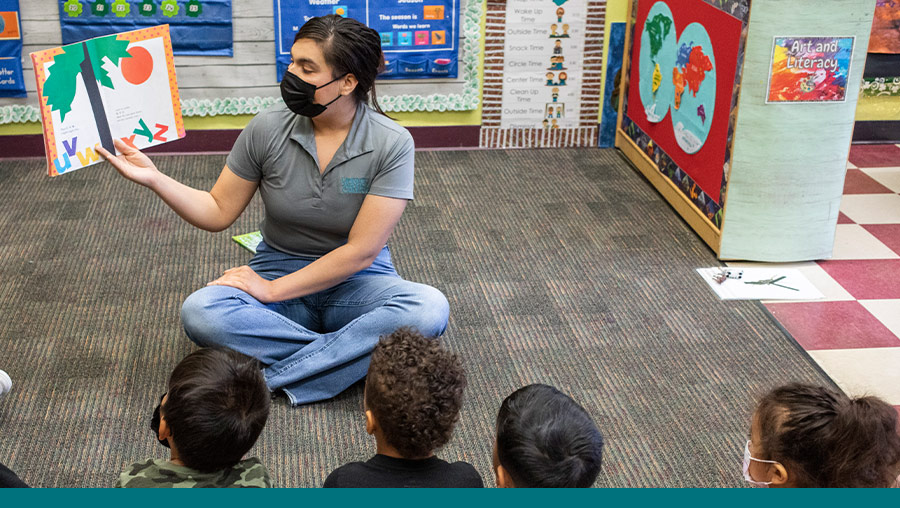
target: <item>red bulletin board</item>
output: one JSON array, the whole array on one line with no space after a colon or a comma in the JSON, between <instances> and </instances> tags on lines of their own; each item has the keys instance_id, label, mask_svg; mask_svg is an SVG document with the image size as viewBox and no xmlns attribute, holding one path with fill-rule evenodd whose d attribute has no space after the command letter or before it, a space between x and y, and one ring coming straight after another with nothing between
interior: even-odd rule
<instances>
[{"instance_id":1,"label":"red bulletin board","mask_svg":"<svg viewBox=\"0 0 900 508\"><path fill-rule=\"evenodd\" d=\"M639 126L653 141L661 149L715 201L721 203L721 189L728 139L728 128L732 102L742 27L741 21L710 5L702 0L640 0L633 34L627 116ZM677 39L688 25L695 22L702 24L708 34L713 48L716 67L716 94L714 111L709 133L703 147L694 154L687 154L676 142L670 110L660 123L651 123L645 117L638 84L640 77L638 62L640 58L641 38L649 11L658 1L664 1L672 11Z\"/></svg>"}]
</instances>

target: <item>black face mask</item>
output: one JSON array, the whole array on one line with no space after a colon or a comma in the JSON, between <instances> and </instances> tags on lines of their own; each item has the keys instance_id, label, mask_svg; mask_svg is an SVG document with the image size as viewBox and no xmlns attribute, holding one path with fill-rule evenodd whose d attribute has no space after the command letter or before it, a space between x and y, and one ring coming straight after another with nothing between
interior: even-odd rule
<instances>
[{"instance_id":1,"label":"black face mask","mask_svg":"<svg viewBox=\"0 0 900 508\"><path fill-rule=\"evenodd\" d=\"M310 83L306 82L296 75L288 71L285 71L280 87L283 100L290 110L296 114L308 117L314 117L325 111L329 105L343 96L339 95L333 100L325 105L317 104L314 101L315 91L336 81L347 74L342 75L323 85L318 87Z\"/></svg>"},{"instance_id":2,"label":"black face mask","mask_svg":"<svg viewBox=\"0 0 900 508\"><path fill-rule=\"evenodd\" d=\"M150 424L150 428L153 432L154 438L158 440L160 444L168 448L170 447L168 441L159 439L159 431L161 419L161 405L162 401L166 394L164 393L160 398L160 404L157 405L152 416Z\"/></svg>"}]
</instances>

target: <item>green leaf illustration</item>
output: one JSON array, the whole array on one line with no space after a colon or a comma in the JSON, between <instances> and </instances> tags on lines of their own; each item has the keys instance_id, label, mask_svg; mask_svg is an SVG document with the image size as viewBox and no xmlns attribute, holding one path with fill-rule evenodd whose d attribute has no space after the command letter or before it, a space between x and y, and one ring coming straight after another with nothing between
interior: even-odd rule
<instances>
[{"instance_id":1,"label":"green leaf illustration","mask_svg":"<svg viewBox=\"0 0 900 508\"><path fill-rule=\"evenodd\" d=\"M48 68L49 76L43 85L43 94L52 110L60 111L61 120L64 121L66 114L70 112L76 89L76 80L81 72L80 66L84 59L83 47L79 44L63 46L64 53L56 56L53 63Z\"/></svg>"},{"instance_id":2,"label":"green leaf illustration","mask_svg":"<svg viewBox=\"0 0 900 508\"><path fill-rule=\"evenodd\" d=\"M127 50L129 42L125 40L118 40L115 34L86 41L91 59L91 61L95 75L100 84L110 89L114 89L113 83L109 77L107 71L102 67L104 58L108 58L113 65L118 67L120 59L131 57Z\"/></svg>"},{"instance_id":3,"label":"green leaf illustration","mask_svg":"<svg viewBox=\"0 0 900 508\"><path fill-rule=\"evenodd\" d=\"M44 84L43 94L52 110L60 111L61 121L65 120L66 114L71 111L71 107L76 91L76 81L81 73L80 66L84 59L84 50L81 44L75 44L62 47L64 52L54 58L54 62L48 68L49 76ZM110 89L114 89L113 83L107 72L102 66L105 58L118 67L121 59L131 57L127 50L130 42L123 40L118 40L116 34L86 41L94 73L100 84Z\"/></svg>"}]
</instances>

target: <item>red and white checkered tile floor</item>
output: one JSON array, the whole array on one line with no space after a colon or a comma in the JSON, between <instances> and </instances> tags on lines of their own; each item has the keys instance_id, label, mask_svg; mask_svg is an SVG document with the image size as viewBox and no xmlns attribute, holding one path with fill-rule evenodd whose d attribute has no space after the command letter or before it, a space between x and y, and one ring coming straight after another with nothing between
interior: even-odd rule
<instances>
[{"instance_id":1,"label":"red and white checkered tile floor","mask_svg":"<svg viewBox=\"0 0 900 508\"><path fill-rule=\"evenodd\" d=\"M900 145L852 146L835 239L834 253L831 260L780 266L797 267L825 296L824 300L800 302L763 302L779 322L845 392L852 395L870 394L879 396L900 410Z\"/></svg>"}]
</instances>

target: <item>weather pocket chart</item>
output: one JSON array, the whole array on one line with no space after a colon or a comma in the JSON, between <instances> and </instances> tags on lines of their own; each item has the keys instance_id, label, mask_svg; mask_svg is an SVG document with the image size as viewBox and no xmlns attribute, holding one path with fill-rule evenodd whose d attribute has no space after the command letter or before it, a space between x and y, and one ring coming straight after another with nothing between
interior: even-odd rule
<instances>
[{"instance_id":1,"label":"weather pocket chart","mask_svg":"<svg viewBox=\"0 0 900 508\"><path fill-rule=\"evenodd\" d=\"M357 20L378 31L385 60L385 67L378 79L456 78L458 74L460 5L459 0L273 0L276 34L276 61L277 79L280 81L291 60L290 50L296 33L303 24L314 16L337 15Z\"/></svg>"},{"instance_id":2,"label":"weather pocket chart","mask_svg":"<svg viewBox=\"0 0 900 508\"><path fill-rule=\"evenodd\" d=\"M168 24L155 27L95 38L83 42L31 53L36 76L38 94L40 98L44 140L49 175L53 176L74 171L101 161L102 157L95 150L99 145L114 153L113 139L118 139L135 148L142 149L185 137Z\"/></svg>"},{"instance_id":3,"label":"weather pocket chart","mask_svg":"<svg viewBox=\"0 0 900 508\"><path fill-rule=\"evenodd\" d=\"M169 24L175 55L233 56L232 0L59 0L60 24L63 44L75 43L90 38L165 24Z\"/></svg>"}]
</instances>

